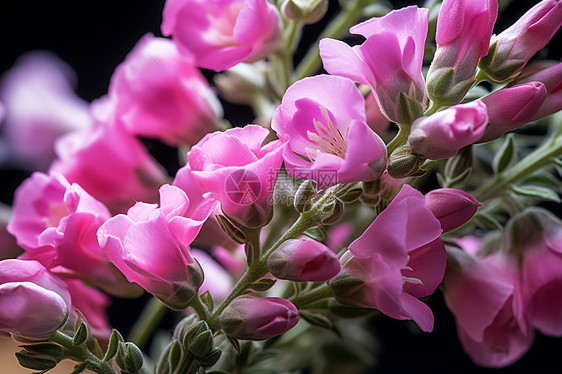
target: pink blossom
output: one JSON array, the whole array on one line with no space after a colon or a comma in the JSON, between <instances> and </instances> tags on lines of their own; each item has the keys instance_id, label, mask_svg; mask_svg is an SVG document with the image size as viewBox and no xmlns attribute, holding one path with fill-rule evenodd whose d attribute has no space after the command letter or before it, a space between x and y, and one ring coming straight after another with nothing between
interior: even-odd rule
<instances>
[{"instance_id":1,"label":"pink blossom","mask_svg":"<svg viewBox=\"0 0 562 374\"><path fill-rule=\"evenodd\" d=\"M361 45L352 48L343 42L332 39L323 39L320 43L320 53L325 69L331 74L340 75L370 86L373 90L381 110L389 120L402 124L410 124L416 118L422 115L427 100L422 70L424 47L428 28L427 9L413 6L393 11L383 17L370 19L351 28L350 32L364 36L367 40Z\"/></svg>"},{"instance_id":2,"label":"pink blossom","mask_svg":"<svg viewBox=\"0 0 562 374\"><path fill-rule=\"evenodd\" d=\"M498 2L494 0L444 0L441 6L437 23L437 32L436 36L437 48L427 76L427 84L428 94L431 99L442 105L453 105L459 103L475 82L474 76L479 59L485 56L488 52L490 40L498 12Z\"/></svg>"},{"instance_id":3,"label":"pink blossom","mask_svg":"<svg viewBox=\"0 0 562 374\"><path fill-rule=\"evenodd\" d=\"M80 311L87 321L93 335L97 338L103 341L107 341L112 333L106 311L109 306L111 299L101 292L84 284L82 281L75 279L66 279L65 281L72 299L73 308Z\"/></svg>"},{"instance_id":4,"label":"pink blossom","mask_svg":"<svg viewBox=\"0 0 562 374\"><path fill-rule=\"evenodd\" d=\"M71 300L66 284L60 279L51 273L37 261L30 261L11 259L0 261L0 331L8 333L31 340L42 340L47 338L56 330L63 325L69 315Z\"/></svg>"},{"instance_id":5,"label":"pink blossom","mask_svg":"<svg viewBox=\"0 0 562 374\"><path fill-rule=\"evenodd\" d=\"M289 301L281 298L273 297L269 297L257 298L249 296L243 296L235 299L229 305L222 313L220 318L222 327L226 334L235 338L247 340L264 340L284 333L296 325L298 321L298 309Z\"/></svg>"},{"instance_id":6,"label":"pink blossom","mask_svg":"<svg viewBox=\"0 0 562 374\"><path fill-rule=\"evenodd\" d=\"M522 287L524 298L524 311L531 325L546 335L555 336L562 336L562 300L559 293L562 288L562 274L560 270L562 266L562 221L551 213L541 208L532 207L513 217L508 224L506 231L507 242L505 245L506 249L515 259L520 261L520 267Z\"/></svg>"},{"instance_id":7,"label":"pink blossom","mask_svg":"<svg viewBox=\"0 0 562 374\"><path fill-rule=\"evenodd\" d=\"M32 170L46 170L54 157L54 142L60 136L72 130L89 128L91 121L88 111L88 104L76 96L74 89L76 85L76 77L74 71L65 63L53 54L46 52L33 52L24 55L18 59L15 66L3 75L0 85L0 99L4 104L6 117L2 132L5 139L9 161L16 163L18 167L23 167Z\"/></svg>"},{"instance_id":8,"label":"pink blossom","mask_svg":"<svg viewBox=\"0 0 562 374\"><path fill-rule=\"evenodd\" d=\"M139 200L146 201L156 201L158 187L162 185L166 180L165 172L148 153L139 140L126 132L114 118L111 100L105 98L93 104L92 111L95 122L91 129L71 133L59 139L56 145L58 159L53 162L50 169L64 175L71 183L75 182L79 184L94 197L102 202L114 212L122 212Z\"/></svg>"},{"instance_id":9,"label":"pink blossom","mask_svg":"<svg viewBox=\"0 0 562 374\"><path fill-rule=\"evenodd\" d=\"M439 221L444 232L450 231L462 225L472 218L478 208L483 205L468 193L461 190L450 188L441 188L432 190L425 195L425 203Z\"/></svg>"},{"instance_id":10,"label":"pink blossom","mask_svg":"<svg viewBox=\"0 0 562 374\"><path fill-rule=\"evenodd\" d=\"M559 111L562 110L562 62L545 68L527 76L517 82L519 84L536 82L540 82L544 84L546 88L547 94L542 104L531 120L536 120L542 118Z\"/></svg>"},{"instance_id":11,"label":"pink blossom","mask_svg":"<svg viewBox=\"0 0 562 374\"><path fill-rule=\"evenodd\" d=\"M380 176L386 167L386 149L382 140L367 124L363 97L351 80L335 76L321 75L303 79L292 85L284 95L282 103L274 112L272 126L284 144L283 149L283 157L287 171L293 176L302 177L307 173L306 178L316 180L321 189L337 184L373 180Z\"/></svg>"},{"instance_id":12,"label":"pink blossom","mask_svg":"<svg viewBox=\"0 0 562 374\"><path fill-rule=\"evenodd\" d=\"M443 284L444 297L449 308L455 316L459 338L464 349L476 364L488 367L503 367L515 362L527 352L534 339L534 332L529 326L523 314L522 295L516 273L508 262L499 254L483 258L476 257L455 248L449 248L448 253L451 259L448 265ZM470 237L457 241L461 246L465 246L474 240Z\"/></svg>"},{"instance_id":13,"label":"pink blossom","mask_svg":"<svg viewBox=\"0 0 562 374\"><path fill-rule=\"evenodd\" d=\"M234 285L232 277L224 267L223 267L204 251L196 249L191 249L190 253L198 262L203 270L204 274L207 274L199 290L200 294L209 291L214 300L221 300L227 297L230 293Z\"/></svg>"},{"instance_id":14,"label":"pink blossom","mask_svg":"<svg viewBox=\"0 0 562 374\"><path fill-rule=\"evenodd\" d=\"M328 283L335 292L336 298L342 303L365 307L376 308L388 316L398 319L413 319L425 332L433 330L433 315L429 307L418 299L433 293L441 281L445 270L446 258L445 248L439 237L442 232L441 225L426 205L422 193L405 184L402 189L385 210L382 211L360 237L350 244L348 253L342 257L342 271Z\"/></svg>"},{"instance_id":15,"label":"pink blossom","mask_svg":"<svg viewBox=\"0 0 562 374\"><path fill-rule=\"evenodd\" d=\"M106 254L113 263L130 281L138 284L173 309L185 309L190 301L203 281L203 274L199 264L191 257L188 246L200 230L201 222L182 217L190 202L183 191L176 187L164 184L160 189L160 209L156 204L138 203L128 210L127 215L120 214L106 221L98 230L98 239Z\"/></svg>"},{"instance_id":16,"label":"pink blossom","mask_svg":"<svg viewBox=\"0 0 562 374\"><path fill-rule=\"evenodd\" d=\"M439 159L451 157L460 149L479 140L483 135L488 123L488 115L486 105L480 101L476 101L468 103L456 105L431 115L419 118L412 124L411 131L407 141L416 153L430 159Z\"/></svg>"},{"instance_id":17,"label":"pink blossom","mask_svg":"<svg viewBox=\"0 0 562 374\"><path fill-rule=\"evenodd\" d=\"M488 113L489 122L479 142L489 141L497 138L509 131L516 129L529 122L536 116L544 101L547 96L547 90L544 83L533 81L528 83L518 84L514 86L498 90L480 99L486 106Z\"/></svg>"},{"instance_id":18,"label":"pink blossom","mask_svg":"<svg viewBox=\"0 0 562 374\"><path fill-rule=\"evenodd\" d=\"M217 71L225 70L241 62L253 62L263 58L276 49L281 35L280 29L281 21L276 7L264 0L167 0L163 12L162 33L166 36L171 36L178 45L181 52L194 57L196 66Z\"/></svg>"},{"instance_id":19,"label":"pink blossom","mask_svg":"<svg viewBox=\"0 0 562 374\"><path fill-rule=\"evenodd\" d=\"M241 276L246 268L245 252L243 246L243 245L236 244L237 247L232 250L227 249L221 246L213 246L211 250L214 258L216 258L221 265L236 277Z\"/></svg>"},{"instance_id":20,"label":"pink blossom","mask_svg":"<svg viewBox=\"0 0 562 374\"><path fill-rule=\"evenodd\" d=\"M378 104L374 95L371 93L365 98L366 121L370 128L386 142L390 141L394 135L391 129L391 124L382 112Z\"/></svg>"},{"instance_id":21,"label":"pink blossom","mask_svg":"<svg viewBox=\"0 0 562 374\"><path fill-rule=\"evenodd\" d=\"M222 114L220 103L202 75L193 64L192 59L179 53L174 43L170 39L158 38L148 34L141 39L129 54L124 62L117 67L111 81L109 92L115 100L116 115L130 133L146 137L159 139L172 146L183 145L193 145L207 133L216 129L218 119Z\"/></svg>"},{"instance_id":22,"label":"pink blossom","mask_svg":"<svg viewBox=\"0 0 562 374\"><path fill-rule=\"evenodd\" d=\"M192 173L202 191L208 191L212 197L219 201L223 212L229 217L243 225L254 228L262 226L268 222L272 213L272 206L268 200L273 192L273 187L282 163L281 144L278 140L262 145L269 133L268 129L255 125L249 125L243 128L233 128L225 131L208 134L188 152L188 162Z\"/></svg>"},{"instance_id":23,"label":"pink blossom","mask_svg":"<svg viewBox=\"0 0 562 374\"><path fill-rule=\"evenodd\" d=\"M290 280L298 282L307 281L317 282L326 281L335 276L340 270L340 264L337 255L326 246L319 242L307 237L288 240L279 246L268 259L267 264L269 270L274 277L281 279Z\"/></svg>"},{"instance_id":24,"label":"pink blossom","mask_svg":"<svg viewBox=\"0 0 562 374\"><path fill-rule=\"evenodd\" d=\"M136 291L110 263L97 242L96 231L111 216L106 207L76 184L69 184L63 176L54 172L49 175L36 172L21 184L16 191L13 208L13 217L6 229L16 237L18 244L26 250L20 257L24 259L35 259L54 272L89 280L115 294L123 296Z\"/></svg>"},{"instance_id":25,"label":"pink blossom","mask_svg":"<svg viewBox=\"0 0 562 374\"><path fill-rule=\"evenodd\" d=\"M558 0L543 0L533 7L511 26L496 36L492 37L490 51L487 56L480 61L479 66L490 79L499 82L508 80L519 74L524 67L533 56L546 45L562 25L562 3Z\"/></svg>"}]
</instances>

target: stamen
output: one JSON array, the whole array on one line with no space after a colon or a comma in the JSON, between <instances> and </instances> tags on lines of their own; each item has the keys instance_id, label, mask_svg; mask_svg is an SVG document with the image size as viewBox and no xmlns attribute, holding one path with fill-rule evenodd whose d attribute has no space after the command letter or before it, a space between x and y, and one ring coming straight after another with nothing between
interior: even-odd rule
<instances>
[{"instance_id":1,"label":"stamen","mask_svg":"<svg viewBox=\"0 0 562 374\"><path fill-rule=\"evenodd\" d=\"M313 119L313 124L315 132L307 131L308 138L313 142L317 144L318 148L317 149L311 148L306 148L307 155L309 159L314 160L319 152L334 154L342 158L345 156L347 149L347 137L349 133L349 126L346 130L345 135L342 135L341 131L336 127L332 121L326 108L320 106L320 110L327 124L325 124L316 119Z\"/></svg>"},{"instance_id":2,"label":"stamen","mask_svg":"<svg viewBox=\"0 0 562 374\"><path fill-rule=\"evenodd\" d=\"M403 284L407 283L420 285L424 285L424 284L420 279L412 277L409 277L403 276Z\"/></svg>"}]
</instances>

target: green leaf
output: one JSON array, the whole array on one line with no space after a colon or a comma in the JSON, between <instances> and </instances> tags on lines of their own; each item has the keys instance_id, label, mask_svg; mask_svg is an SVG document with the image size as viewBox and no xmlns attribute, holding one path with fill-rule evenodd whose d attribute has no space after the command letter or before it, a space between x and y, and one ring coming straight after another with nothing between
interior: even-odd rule
<instances>
[{"instance_id":1,"label":"green leaf","mask_svg":"<svg viewBox=\"0 0 562 374\"><path fill-rule=\"evenodd\" d=\"M182 363L184 359L184 354L183 349L180 343L176 340L174 340L171 344L171 348L169 352L169 360L170 370L172 373L177 371L176 370Z\"/></svg>"},{"instance_id":2,"label":"green leaf","mask_svg":"<svg viewBox=\"0 0 562 374\"><path fill-rule=\"evenodd\" d=\"M331 330L335 332L339 335L339 334L331 320L327 317L321 314L309 312L310 311L300 310L299 313L299 317L301 317L305 320L312 325L323 328Z\"/></svg>"},{"instance_id":3,"label":"green leaf","mask_svg":"<svg viewBox=\"0 0 562 374\"><path fill-rule=\"evenodd\" d=\"M472 170L471 166L462 172L454 178L450 179L447 180L446 185L447 188L451 188L455 186L457 186L463 183L470 175L472 171Z\"/></svg>"},{"instance_id":4,"label":"green leaf","mask_svg":"<svg viewBox=\"0 0 562 374\"><path fill-rule=\"evenodd\" d=\"M22 345L21 348L35 356L44 356L52 358L58 363L62 360L64 355L63 350L61 346L55 343L40 343L38 344Z\"/></svg>"},{"instance_id":5,"label":"green leaf","mask_svg":"<svg viewBox=\"0 0 562 374\"><path fill-rule=\"evenodd\" d=\"M542 186L550 188L559 192L562 192L562 180L549 173L544 173L534 174L524 179L521 183L524 184L529 184Z\"/></svg>"},{"instance_id":6,"label":"green leaf","mask_svg":"<svg viewBox=\"0 0 562 374\"><path fill-rule=\"evenodd\" d=\"M202 359L200 360L199 361L202 367L210 367L217 363L220 358L222 354L222 350L219 348L215 348Z\"/></svg>"},{"instance_id":7,"label":"green leaf","mask_svg":"<svg viewBox=\"0 0 562 374\"><path fill-rule=\"evenodd\" d=\"M239 354L241 350L241 349L239 340L235 338L228 335L226 335L227 339L229 342L235 349Z\"/></svg>"},{"instance_id":8,"label":"green leaf","mask_svg":"<svg viewBox=\"0 0 562 374\"><path fill-rule=\"evenodd\" d=\"M494 229L503 230L503 226L502 225L496 218L489 214L483 213L477 213L474 218L474 221L476 225L484 229Z\"/></svg>"},{"instance_id":9,"label":"green leaf","mask_svg":"<svg viewBox=\"0 0 562 374\"><path fill-rule=\"evenodd\" d=\"M113 329L112 333L109 340L108 347L104 356L103 359L104 362L108 361L113 358L116 354L118 350L119 344L120 343L124 342L124 339L120 333L115 329Z\"/></svg>"},{"instance_id":10,"label":"green leaf","mask_svg":"<svg viewBox=\"0 0 562 374\"><path fill-rule=\"evenodd\" d=\"M17 359L19 363L22 367L34 370L40 370L44 372L51 369L55 367L58 362L54 358L45 356L37 356L30 353L25 351L16 352L15 354Z\"/></svg>"},{"instance_id":11,"label":"green leaf","mask_svg":"<svg viewBox=\"0 0 562 374\"><path fill-rule=\"evenodd\" d=\"M321 227L316 227L305 231L304 234L313 239L318 241L322 241L326 238L326 234L325 230Z\"/></svg>"},{"instance_id":12,"label":"green leaf","mask_svg":"<svg viewBox=\"0 0 562 374\"><path fill-rule=\"evenodd\" d=\"M550 189L545 187L531 185L523 186L518 186L512 185L514 186L510 186L510 190L515 194L520 196L532 198L537 198L543 200L553 201L558 203L562 201L561 200L557 193Z\"/></svg>"},{"instance_id":13,"label":"green leaf","mask_svg":"<svg viewBox=\"0 0 562 374\"><path fill-rule=\"evenodd\" d=\"M260 280L249 285L249 288L257 292L263 292L268 290L275 285L276 281L277 280L266 278Z\"/></svg>"},{"instance_id":14,"label":"green leaf","mask_svg":"<svg viewBox=\"0 0 562 374\"><path fill-rule=\"evenodd\" d=\"M206 305L210 313L211 311L211 314L214 308L214 302L209 289L202 294L200 296L201 301Z\"/></svg>"},{"instance_id":15,"label":"green leaf","mask_svg":"<svg viewBox=\"0 0 562 374\"><path fill-rule=\"evenodd\" d=\"M498 174L505 170L515 159L516 149L515 138L513 134L508 134L503 144L495 156L493 160L493 169L496 174Z\"/></svg>"},{"instance_id":16,"label":"green leaf","mask_svg":"<svg viewBox=\"0 0 562 374\"><path fill-rule=\"evenodd\" d=\"M88 338L89 333L87 324L83 321L82 321L76 330L73 338L72 345L75 346L81 345L81 344L85 343Z\"/></svg>"}]
</instances>

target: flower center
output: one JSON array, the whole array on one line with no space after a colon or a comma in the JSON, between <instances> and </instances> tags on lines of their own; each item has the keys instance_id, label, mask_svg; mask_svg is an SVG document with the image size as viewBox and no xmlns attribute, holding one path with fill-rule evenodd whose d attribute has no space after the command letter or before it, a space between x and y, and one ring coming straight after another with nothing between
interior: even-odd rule
<instances>
[{"instance_id":1,"label":"flower center","mask_svg":"<svg viewBox=\"0 0 562 374\"><path fill-rule=\"evenodd\" d=\"M307 136L312 142L316 144L316 147L306 147L307 156L310 160L314 161L319 153L329 153L344 158L347 150L347 138L349 131L349 126L344 134L334 125L326 108L321 106L320 110L325 121L325 123L314 118L313 123L315 132L307 131Z\"/></svg>"}]
</instances>

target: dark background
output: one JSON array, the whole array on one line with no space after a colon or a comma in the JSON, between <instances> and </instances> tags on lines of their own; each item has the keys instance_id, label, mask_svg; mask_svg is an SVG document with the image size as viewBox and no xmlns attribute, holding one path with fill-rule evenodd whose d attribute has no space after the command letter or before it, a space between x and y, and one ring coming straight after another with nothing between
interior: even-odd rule
<instances>
[{"instance_id":1,"label":"dark background","mask_svg":"<svg viewBox=\"0 0 562 374\"><path fill-rule=\"evenodd\" d=\"M76 70L78 77L78 95L84 99L90 101L105 94L113 71L136 43L141 36L148 32L160 35L161 12L164 4L164 0L117 0L81 1L60 0L24 1L4 0L0 6L0 74L9 69L21 54L33 50L51 50ZM435 328L432 334L419 333L409 323L384 317L375 320L372 327L380 340L381 354L376 368L378 373L525 373L536 370L542 373L560 372L560 356L562 352L562 339L547 338L539 334L531 351L522 359L510 367L499 370L492 370L475 367L464 353L456 337L453 318L446 308L439 292L430 300L435 316ZM115 300L109 313L113 325L124 332L130 327L146 299L133 301ZM18 170L0 168L0 202L11 204L14 189L30 173ZM501 31L515 20L536 2L528 1L516 1L508 10L500 15L497 31ZM234 122L245 123L251 120L251 114L245 108L225 103L225 115ZM149 142L152 151L163 163L169 162L175 153L155 142ZM322 26L314 25L306 28L303 36L304 44L315 40ZM560 35L560 31L551 44L551 57L558 59L560 55ZM332 0L327 18L337 10L337 1ZM397 7L417 3L410 1L393 1ZM298 59L305 52L302 47L297 54Z\"/></svg>"}]
</instances>

